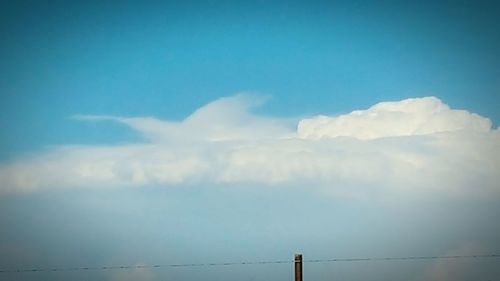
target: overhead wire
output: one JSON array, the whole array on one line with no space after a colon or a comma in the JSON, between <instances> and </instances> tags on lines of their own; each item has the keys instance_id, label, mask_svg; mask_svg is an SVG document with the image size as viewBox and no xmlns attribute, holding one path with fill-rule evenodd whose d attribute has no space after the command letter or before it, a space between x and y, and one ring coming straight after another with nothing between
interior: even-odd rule
<instances>
[{"instance_id":1,"label":"overhead wire","mask_svg":"<svg viewBox=\"0 0 500 281\"><path fill-rule=\"evenodd\" d=\"M195 263L173 264L134 265L105 266L81 267L64 267L42 268L28 268L6 269L0 269L0 273L16 273L39 272L59 272L82 271L118 270L143 269L170 268L193 267L225 266L246 265L282 264L293 263L296 261L292 260L263 260L261 261L247 261L231 262L209 263ZM305 263L316 263L339 262L360 262L383 261L400 261L423 260L448 259L461 259L494 258L499 258L500 254L478 254L476 255L461 255L439 256L417 256L395 257L379 257L357 258L343 258L321 259L306 259L301 262Z\"/></svg>"}]
</instances>

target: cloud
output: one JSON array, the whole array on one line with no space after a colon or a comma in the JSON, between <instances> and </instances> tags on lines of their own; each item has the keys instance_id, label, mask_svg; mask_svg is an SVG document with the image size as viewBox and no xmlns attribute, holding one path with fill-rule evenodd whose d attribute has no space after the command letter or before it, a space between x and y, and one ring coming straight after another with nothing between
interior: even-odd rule
<instances>
[{"instance_id":1,"label":"cloud","mask_svg":"<svg viewBox=\"0 0 500 281\"><path fill-rule=\"evenodd\" d=\"M289 128L285 127L283 122L278 119L265 118L251 114L250 110L263 103L265 99L253 95L245 94L241 94L236 96L221 98L202 107L197 110L181 122L172 122L161 120L151 117L129 118L110 116L77 115L74 118L78 120L89 121L113 121L122 123L137 131L152 142L159 143L177 142L222 141L247 140L261 140L285 136L290 133Z\"/></svg>"},{"instance_id":2,"label":"cloud","mask_svg":"<svg viewBox=\"0 0 500 281\"><path fill-rule=\"evenodd\" d=\"M463 130L482 132L488 132L491 128L491 121L474 113L470 113L464 110L453 110L436 97L413 98L395 102L382 102L375 105L366 110L357 110L345 115L335 117L325 116L318 116L313 118L301 120L298 125L298 133L300 137L310 139L318 139L328 137L348 136L360 139L374 139L388 137L425 135L442 132L449 132Z\"/></svg>"},{"instance_id":3,"label":"cloud","mask_svg":"<svg viewBox=\"0 0 500 281\"><path fill-rule=\"evenodd\" d=\"M143 143L102 146L59 146L33 156L0 164L0 191L6 192L42 190L52 188L113 188L131 186L173 186L198 184L275 186L280 187L302 185L339 195L383 195L441 193L453 196L499 196L500 134L498 129L492 129L490 120L468 111L451 109L435 97L380 103L366 110L360 110L334 117L320 116L300 120L295 127L280 119L260 116L251 112L260 102L246 94L217 100L199 109L180 122L166 121L151 117L79 116L74 118L90 122L107 121L123 123L146 138Z\"/></svg>"}]
</instances>

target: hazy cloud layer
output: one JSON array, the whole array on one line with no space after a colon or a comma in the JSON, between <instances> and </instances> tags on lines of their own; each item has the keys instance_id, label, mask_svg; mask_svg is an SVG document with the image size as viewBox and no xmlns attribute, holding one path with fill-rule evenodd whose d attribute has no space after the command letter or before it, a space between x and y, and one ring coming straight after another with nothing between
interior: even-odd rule
<instances>
[{"instance_id":1,"label":"hazy cloud layer","mask_svg":"<svg viewBox=\"0 0 500 281\"><path fill-rule=\"evenodd\" d=\"M352 195L438 193L454 196L498 196L500 192L500 134L498 129L492 129L490 120L468 111L451 109L435 97L430 97L379 103L366 110L358 110L341 116L319 116L301 120L295 127L280 119L263 117L252 113L251 108L261 103L249 96L240 95L217 100L197 110L181 122L165 121L150 117L129 118L109 116L75 116L80 120L121 122L145 137L144 143L103 146L64 146L51 149L34 156L4 163L0 167L0 191L32 191L53 188L99 188L129 186L171 186L197 184L210 184L276 186L307 185L333 194Z\"/></svg>"}]
</instances>

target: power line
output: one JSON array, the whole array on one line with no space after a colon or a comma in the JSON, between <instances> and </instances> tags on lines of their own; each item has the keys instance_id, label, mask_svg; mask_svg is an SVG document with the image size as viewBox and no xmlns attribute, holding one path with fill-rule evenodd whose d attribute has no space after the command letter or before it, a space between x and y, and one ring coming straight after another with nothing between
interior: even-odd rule
<instances>
[{"instance_id":1,"label":"power line","mask_svg":"<svg viewBox=\"0 0 500 281\"><path fill-rule=\"evenodd\" d=\"M13 269L0 269L0 273L16 273L39 272L58 272L81 271L121 270L140 269L170 268L183 267L198 267L221 266L248 265L281 264L294 263L294 260L276 260L272 261L246 261L234 262L212 263L197 263L175 264L133 265L109 266L85 267L67 267L47 268ZM382 257L360 258L345 258L323 259L311 259L302 261L306 263L346 262L360 262L383 261L399 261L424 260L447 259L464 259L487 258L496 258L500 257L500 254L485 254L483 255L464 255L442 256L419 256L397 257Z\"/></svg>"},{"instance_id":2,"label":"power line","mask_svg":"<svg viewBox=\"0 0 500 281\"><path fill-rule=\"evenodd\" d=\"M196 267L219 266L248 265L278 264L291 263L294 262L290 260L278 260L274 261L264 261L234 262L212 263L201 263L179 264L171 264L139 265L133 265L111 266L85 267L51 268L42 268L20 269L10 269L4 270L0 269L0 273L9 273L32 272L51 272L74 271L85 271L108 270L133 269L146 269L174 267Z\"/></svg>"},{"instance_id":3,"label":"power line","mask_svg":"<svg viewBox=\"0 0 500 281\"><path fill-rule=\"evenodd\" d=\"M420 256L398 257L384 257L362 258L348 258L326 259L316 259L304 260L304 262L312 263L335 262L352 262L375 261L393 261L416 260L421 260L444 259L459 259L482 258L496 258L500 257L500 254L487 254L485 255L463 255L441 256Z\"/></svg>"}]
</instances>

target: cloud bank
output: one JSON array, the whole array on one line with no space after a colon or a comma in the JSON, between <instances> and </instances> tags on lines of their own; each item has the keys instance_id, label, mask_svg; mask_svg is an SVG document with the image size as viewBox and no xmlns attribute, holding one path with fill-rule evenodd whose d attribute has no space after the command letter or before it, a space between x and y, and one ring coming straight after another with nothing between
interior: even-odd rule
<instances>
[{"instance_id":1,"label":"cloud bank","mask_svg":"<svg viewBox=\"0 0 500 281\"><path fill-rule=\"evenodd\" d=\"M97 188L154 186L217 185L249 185L267 187L306 186L341 195L371 195L437 193L455 196L500 196L500 131L492 128L489 119L467 111L452 109L435 97L429 97L379 103L365 110L358 110L339 116L317 116L301 120L293 127L285 120L260 116L251 111L263 101L243 95L219 99L202 107L180 122L166 121L150 117L76 116L75 119L91 122L105 121L122 123L139 133L145 140L141 143L106 146L59 146L30 157L0 164L0 192L34 191L57 188Z\"/></svg>"}]
</instances>

